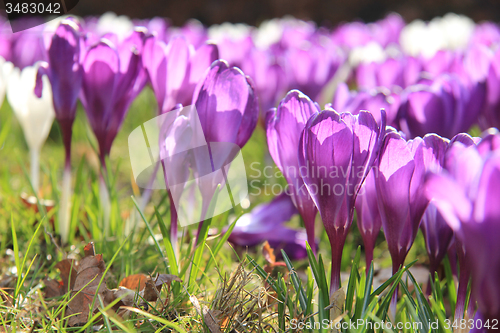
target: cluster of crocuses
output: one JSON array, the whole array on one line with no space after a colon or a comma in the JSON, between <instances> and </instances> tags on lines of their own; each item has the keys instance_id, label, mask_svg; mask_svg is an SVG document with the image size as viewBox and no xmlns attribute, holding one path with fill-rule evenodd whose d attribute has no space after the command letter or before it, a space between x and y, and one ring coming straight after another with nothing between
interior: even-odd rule
<instances>
[{"instance_id":1,"label":"cluster of crocuses","mask_svg":"<svg viewBox=\"0 0 500 333\"><path fill-rule=\"evenodd\" d=\"M7 85L8 99L23 125L28 143L35 151L39 150L54 116L60 125L66 152L65 171L59 221L62 240L66 241L71 178L70 163L72 129L78 98L82 103L98 142L103 169L114 140L132 102L146 85L150 85L157 99L158 113L164 114L188 104L196 106L206 142L231 142L243 148L257 126L259 111L264 115L270 155L288 182L290 193L255 209L237 224L230 239L236 244L252 245L268 238L276 244L287 243L287 249L302 257L306 237L311 245L315 244L314 225L318 211L332 247L332 293L340 286L340 265L343 247L356 210L358 226L363 237L368 266L372 260L375 238L383 228L395 271L402 265L420 226L425 237L432 273L451 247L460 258L460 282L457 315L463 316L468 280L472 274L472 294L484 318L497 318L500 313L500 290L494 282L500 273L500 258L497 254L495 238L500 232L500 218L496 203L499 198L499 135L490 133L476 139L462 133L476 125L483 130L500 125L500 28L492 23L475 24L468 18L451 14L428 22L417 21L407 24L394 13L375 23L346 23L332 29L318 28L312 23L291 19L277 19L263 23L258 29L236 23L206 28L193 21L177 29L161 18L138 21L107 14L99 18L82 19L69 17L16 34L0 33L0 55L24 71L3 65L0 77ZM181 114L172 124L161 147L175 150L175 142L190 124ZM303 220L307 234L283 227L282 223L298 212ZM36 130L28 121L30 113L42 114L46 114L42 133L34 139ZM24 86L29 90L25 93L18 93ZM172 224L175 231L175 209Z\"/></svg>"}]
</instances>

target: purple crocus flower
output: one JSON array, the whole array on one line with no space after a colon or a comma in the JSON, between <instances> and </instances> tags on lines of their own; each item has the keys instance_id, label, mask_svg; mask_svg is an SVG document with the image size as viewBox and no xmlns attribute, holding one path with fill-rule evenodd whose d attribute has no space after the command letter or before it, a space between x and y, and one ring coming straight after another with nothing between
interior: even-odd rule
<instances>
[{"instance_id":1,"label":"purple crocus flower","mask_svg":"<svg viewBox=\"0 0 500 333\"><path fill-rule=\"evenodd\" d=\"M245 24L240 23L234 24L227 22L220 25L212 25L208 30L208 39L216 41L219 49L220 58L226 60L230 66L234 66L241 67L244 62L247 61L247 56L251 50L255 47L251 34L252 28Z\"/></svg>"},{"instance_id":2,"label":"purple crocus flower","mask_svg":"<svg viewBox=\"0 0 500 333\"><path fill-rule=\"evenodd\" d=\"M425 240L427 253L428 253L430 265L429 270L432 278L450 248L454 233L447 223L445 218L435 204L435 200L431 200L422 218L420 226ZM455 142L468 146L475 144L472 138L467 134L461 133L451 139L445 151L441 150L437 150L437 163L431 166L427 165L428 171L437 172L441 171L443 166L445 168L446 152L452 147ZM431 291L430 280L426 291L429 295ZM456 246L462 246L457 240ZM467 285L468 278L465 281Z\"/></svg>"},{"instance_id":3,"label":"purple crocus flower","mask_svg":"<svg viewBox=\"0 0 500 333\"><path fill-rule=\"evenodd\" d=\"M412 245L417 233L420 221L429 202L425 195L422 187L426 170L431 165L437 165L442 164L437 160L442 160L448 144L446 140L436 135L428 135L423 138L406 141L396 132L389 132L384 139L379 158L378 171L376 178L377 195L384 232L393 263L393 274L397 271L404 262L406 256Z\"/></svg>"},{"instance_id":4,"label":"purple crocus flower","mask_svg":"<svg viewBox=\"0 0 500 333\"><path fill-rule=\"evenodd\" d=\"M224 165L228 164L237 153L233 148L226 149L225 147L212 152L211 145L218 143L231 143L242 149L253 133L257 123L259 112L258 98L255 94L253 86L248 77L238 68L229 66L224 60L216 60L206 72L204 79L200 80L193 95L192 104L196 107L210 157L210 165L206 163L207 154L195 154L195 160L197 171L201 174L213 173ZM199 184L203 199L202 216L206 213L211 199L218 184L223 183L223 179L213 179L209 177L203 177Z\"/></svg>"},{"instance_id":5,"label":"purple crocus flower","mask_svg":"<svg viewBox=\"0 0 500 333\"><path fill-rule=\"evenodd\" d=\"M407 56L405 57L393 58L389 58L382 62L377 62L361 63L355 70L355 79L358 86L365 89L371 89L383 86L391 89L396 86L402 88L404 88L417 82L421 76L422 68L421 60L413 57Z\"/></svg>"},{"instance_id":6,"label":"purple crocus flower","mask_svg":"<svg viewBox=\"0 0 500 333\"><path fill-rule=\"evenodd\" d=\"M491 127L500 128L500 49L497 49L494 55L491 60L486 81L487 97L486 106L484 111L480 122L482 127L485 129Z\"/></svg>"},{"instance_id":7,"label":"purple crocus flower","mask_svg":"<svg viewBox=\"0 0 500 333\"><path fill-rule=\"evenodd\" d=\"M283 174L289 185L292 199L304 221L304 223L308 236L308 242L314 245L314 225L317 209L303 182L302 178L299 173L298 147L300 136L308 119L320 111L319 106L311 101L307 96L296 90L291 90L281 102L277 109L273 109L269 110L266 118L268 147L271 155L276 164Z\"/></svg>"},{"instance_id":8,"label":"purple crocus flower","mask_svg":"<svg viewBox=\"0 0 500 333\"><path fill-rule=\"evenodd\" d=\"M433 278L441 262L444 258L450 245L453 235L453 230L449 227L444 218L431 200L422 218L420 227L424 236L427 252L429 259L429 272L432 278ZM427 293L430 294L431 289L429 282L427 290Z\"/></svg>"},{"instance_id":9,"label":"purple crocus flower","mask_svg":"<svg viewBox=\"0 0 500 333\"><path fill-rule=\"evenodd\" d=\"M83 81L81 99L88 116L89 122L96 136L99 146L101 161L105 168L105 156L109 155L112 144L124 119L130 105L145 85L146 77L142 67L141 56L145 35L143 30L136 30L117 47L107 39L103 39L97 44L88 50L82 64L84 74Z\"/></svg>"},{"instance_id":10,"label":"purple crocus flower","mask_svg":"<svg viewBox=\"0 0 500 333\"><path fill-rule=\"evenodd\" d=\"M351 49L355 47L362 46L374 41L381 45L384 48L392 44L399 44L399 39L401 31L406 24L399 14L391 13L384 18L376 22L370 24L366 24L362 22L354 22L342 24L332 32L332 40L336 43L347 49Z\"/></svg>"},{"instance_id":11,"label":"purple crocus flower","mask_svg":"<svg viewBox=\"0 0 500 333\"><path fill-rule=\"evenodd\" d=\"M400 94L391 91L383 87L368 90L350 91L346 83L340 83L335 92L332 104L333 109L356 114L363 110L370 111L377 122L380 126L382 119L381 109L385 110L388 125L394 126L395 124L400 103Z\"/></svg>"},{"instance_id":12,"label":"purple crocus flower","mask_svg":"<svg viewBox=\"0 0 500 333\"><path fill-rule=\"evenodd\" d=\"M384 233L392 260L393 274L397 272L404 263L406 257L416 237L420 222L429 202L425 194L423 186L425 173L429 168L435 169L442 164L448 141L434 134L426 135L423 139L418 137L412 140L406 141L397 133L393 131L386 134L380 153L376 178L377 197ZM392 300L391 311L395 314L397 298L397 292L395 292Z\"/></svg>"},{"instance_id":13,"label":"purple crocus flower","mask_svg":"<svg viewBox=\"0 0 500 333\"><path fill-rule=\"evenodd\" d=\"M401 107L399 111L401 119L400 124L402 129L408 137L422 136L428 133L435 133L442 136L450 138L459 133L466 131L476 122L482 107L485 94L484 87L476 89L470 90L456 76L444 75L438 78L429 85L423 84L409 87L402 95Z\"/></svg>"},{"instance_id":14,"label":"purple crocus flower","mask_svg":"<svg viewBox=\"0 0 500 333\"><path fill-rule=\"evenodd\" d=\"M400 34L405 25L405 21L403 19L399 14L395 13L390 13L384 18L378 21L373 24L369 24L372 32L373 37L378 43L384 47L386 47L392 44L397 45L399 44Z\"/></svg>"},{"instance_id":15,"label":"purple crocus flower","mask_svg":"<svg viewBox=\"0 0 500 333\"><path fill-rule=\"evenodd\" d=\"M21 31L12 35L11 52L11 60L15 66L21 69L25 67L34 65L38 61L46 61L47 57L44 42L44 38L43 25L33 26L34 25L43 23L43 20L35 20L33 23L27 23L34 27Z\"/></svg>"},{"instance_id":16,"label":"purple crocus flower","mask_svg":"<svg viewBox=\"0 0 500 333\"><path fill-rule=\"evenodd\" d=\"M380 129L372 115L368 112L363 111L356 115L348 113L338 113L330 108L312 116L307 122L299 142L299 162L301 175L320 213L327 234L329 238L332 251L332 269L330 289L332 293L340 287L340 274L342 253L346 236L353 219L355 200L360 187L376 158L380 143Z\"/></svg>"},{"instance_id":17,"label":"purple crocus flower","mask_svg":"<svg viewBox=\"0 0 500 333\"><path fill-rule=\"evenodd\" d=\"M498 240L500 232L500 213L497 203L500 193L500 154L496 151L481 157L475 146L466 147L458 144L451 148L450 157L447 161L448 172L443 172L429 175L426 185L428 196L439 201L438 207L446 218L448 223L454 230L458 239L462 242L466 255L466 263L472 274L472 294L478 304L478 309L485 319L500 319L500 290L498 282L500 271L500 250Z\"/></svg>"},{"instance_id":18,"label":"purple crocus flower","mask_svg":"<svg viewBox=\"0 0 500 333\"><path fill-rule=\"evenodd\" d=\"M374 39L368 26L364 22L354 21L356 22L344 23L338 26L332 33L331 39L337 44L348 50L358 46L362 46L367 44Z\"/></svg>"},{"instance_id":19,"label":"purple crocus flower","mask_svg":"<svg viewBox=\"0 0 500 333\"><path fill-rule=\"evenodd\" d=\"M241 148L246 144L256 126L258 115L258 100L254 92L253 84L245 74L239 69L235 67L231 67L223 60L217 60L207 70L204 79L199 82L192 97L192 104L196 106L205 137L207 142L233 142Z\"/></svg>"},{"instance_id":20,"label":"purple crocus flower","mask_svg":"<svg viewBox=\"0 0 500 333\"><path fill-rule=\"evenodd\" d=\"M143 65L146 70L156 98L158 103L159 113L164 113L172 110L176 104L190 105L191 101L196 85L203 77L208 67L219 57L217 47L213 44L205 44L196 50L182 37L173 37L167 45L154 36L149 36L145 42L143 57Z\"/></svg>"},{"instance_id":21,"label":"purple crocus flower","mask_svg":"<svg viewBox=\"0 0 500 333\"><path fill-rule=\"evenodd\" d=\"M379 234L382 224L382 222L378 207L375 179L376 170L371 170L368 174L360 190L356 199L355 205L357 216L357 225L363 240L365 250L365 254L367 273L368 274L370 266L373 260L373 251L377 237Z\"/></svg>"},{"instance_id":22,"label":"purple crocus flower","mask_svg":"<svg viewBox=\"0 0 500 333\"><path fill-rule=\"evenodd\" d=\"M305 243L306 236L304 230L297 230L286 227L284 223L290 220L298 212L290 197L286 193L282 193L270 202L256 206L251 212L240 217L228 239L233 244L244 247L253 247L267 240L274 249L283 248L289 257L296 260L305 258L307 255ZM316 248L313 242L312 248Z\"/></svg>"},{"instance_id":23,"label":"purple crocus flower","mask_svg":"<svg viewBox=\"0 0 500 333\"><path fill-rule=\"evenodd\" d=\"M309 41L300 47L295 47L288 49L284 56L285 62L285 70L288 76L288 85L289 89L298 89L308 96L313 100L317 100L324 87L333 77L337 70L344 61L344 56L340 49L335 44L328 44L324 45L316 41Z\"/></svg>"},{"instance_id":24,"label":"purple crocus flower","mask_svg":"<svg viewBox=\"0 0 500 333\"><path fill-rule=\"evenodd\" d=\"M206 44L208 37L208 33L206 27L200 22L194 19L189 19L183 26L179 28L174 27L170 27L167 32L166 40L170 40L177 36L182 36L192 45L197 49Z\"/></svg>"},{"instance_id":25,"label":"purple crocus flower","mask_svg":"<svg viewBox=\"0 0 500 333\"><path fill-rule=\"evenodd\" d=\"M51 39L48 40L47 51L47 56L48 62L41 63L37 75L37 80L35 88L35 94L40 98L43 90L43 84L42 77L46 74L51 84L52 92L52 96L56 118L59 123L65 148L65 164L60 208L59 209L59 229L61 234L61 238L63 243L67 242L69 230L69 205L71 194L71 147L72 127L75 117L77 101L82 85L83 70L80 64L82 51L80 47L81 43L80 32L80 28L71 18L62 20Z\"/></svg>"},{"instance_id":26,"label":"purple crocus flower","mask_svg":"<svg viewBox=\"0 0 500 333\"><path fill-rule=\"evenodd\" d=\"M470 44L482 44L490 47L496 44L500 43L500 27L496 24L492 22L484 22L476 25L473 33L470 40Z\"/></svg>"},{"instance_id":27,"label":"purple crocus flower","mask_svg":"<svg viewBox=\"0 0 500 333\"><path fill-rule=\"evenodd\" d=\"M42 76L47 75L52 87L54 107L57 119L60 125L66 152L66 164L69 168L70 160L70 151L72 131L72 126L75 116L77 99L81 88L83 73L81 66L80 67L81 56L79 27L72 19L66 19L61 22L47 47L48 58L48 62L40 65L37 77L37 84L35 88L35 92L40 98L42 90Z\"/></svg>"},{"instance_id":28,"label":"purple crocus flower","mask_svg":"<svg viewBox=\"0 0 500 333\"><path fill-rule=\"evenodd\" d=\"M283 68L278 64L275 56L267 50L262 50L254 48L248 53L248 59L242 63L241 68L245 74L252 78L255 85L255 89L259 98L261 109L264 113L271 108L276 106L278 97L283 93L283 90L286 83L284 79L285 75Z\"/></svg>"},{"instance_id":29,"label":"purple crocus flower","mask_svg":"<svg viewBox=\"0 0 500 333\"><path fill-rule=\"evenodd\" d=\"M482 134L480 140L477 144L477 148L479 152L483 157L489 154L494 151L500 150L500 134L497 128L490 128Z\"/></svg>"},{"instance_id":30,"label":"purple crocus flower","mask_svg":"<svg viewBox=\"0 0 500 333\"><path fill-rule=\"evenodd\" d=\"M448 73L453 72L453 67L457 60L462 60L461 54L453 51L447 50L438 50L434 55L429 58L423 56L419 58L422 65L422 71L425 72L425 76L429 78L433 79L444 73Z\"/></svg>"}]
</instances>

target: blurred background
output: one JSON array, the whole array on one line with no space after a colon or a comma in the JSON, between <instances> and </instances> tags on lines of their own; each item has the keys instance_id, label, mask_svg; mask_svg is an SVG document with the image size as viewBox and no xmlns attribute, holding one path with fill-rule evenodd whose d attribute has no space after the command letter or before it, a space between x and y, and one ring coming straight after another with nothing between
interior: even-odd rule
<instances>
[{"instance_id":1,"label":"blurred background","mask_svg":"<svg viewBox=\"0 0 500 333\"><path fill-rule=\"evenodd\" d=\"M500 0L347 0L215 0L187 0L183 1L161 0L80 0L78 4L70 13L82 16L93 15L100 15L108 11L112 11L119 15L126 15L132 18L168 17L173 25L181 25L191 18L197 19L206 25L219 24L224 22L243 23L257 25L263 21L268 19L290 15L301 19L314 21L321 25L335 25L343 21L350 21L358 19L368 22L383 18L388 12L396 12L402 15L407 22L417 18L429 20L436 16L441 16L449 12L466 15L477 22L484 20L500 21Z\"/></svg>"}]
</instances>

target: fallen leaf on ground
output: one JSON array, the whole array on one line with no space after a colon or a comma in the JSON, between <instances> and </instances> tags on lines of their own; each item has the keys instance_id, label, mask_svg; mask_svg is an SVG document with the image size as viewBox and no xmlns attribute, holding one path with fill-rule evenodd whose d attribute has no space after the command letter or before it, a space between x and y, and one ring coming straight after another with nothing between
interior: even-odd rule
<instances>
[{"instance_id":1,"label":"fallen leaf on ground","mask_svg":"<svg viewBox=\"0 0 500 333\"><path fill-rule=\"evenodd\" d=\"M68 321L69 326L75 326L85 324L88 320L89 312L94 313L99 302L93 302L96 293L101 295L104 300L105 297L105 293L107 289L105 280L101 282L105 269L105 265L101 254L94 256L90 255L82 259L79 265L75 282L71 294L72 298L68 305L66 315L72 315Z\"/></svg>"},{"instance_id":2,"label":"fallen leaf on ground","mask_svg":"<svg viewBox=\"0 0 500 333\"><path fill-rule=\"evenodd\" d=\"M146 281L151 278L150 277L144 274L140 273L141 274L134 274L129 276L122 279L118 286L120 286L133 290L143 290L146 284Z\"/></svg>"},{"instance_id":3,"label":"fallen leaf on ground","mask_svg":"<svg viewBox=\"0 0 500 333\"><path fill-rule=\"evenodd\" d=\"M52 279L44 279L45 287L45 297L49 298L61 296L65 294L70 290L72 290L77 276L77 264L75 260L71 259L64 259L56 264L55 266L60 272L61 281L57 281Z\"/></svg>"},{"instance_id":4,"label":"fallen leaf on ground","mask_svg":"<svg viewBox=\"0 0 500 333\"><path fill-rule=\"evenodd\" d=\"M153 302L158 300L162 286L167 284L169 291L173 281L183 282L179 277L169 274L158 274L153 278L144 274L135 274L127 277L122 280L119 287L115 289L108 289L104 277L106 266L101 254L96 254L94 245L91 241L84 248L84 257L78 262L71 259L65 259L54 265L60 272L61 281L45 279L45 297L56 297L64 295L71 290L71 300L67 306L68 326L80 326L87 323L89 315L95 313L99 304L94 298L98 295L102 298L105 307L114 302L112 309L118 315L125 318L130 312L127 307L137 306L136 302L142 298L148 302Z\"/></svg>"},{"instance_id":5,"label":"fallen leaf on ground","mask_svg":"<svg viewBox=\"0 0 500 333\"><path fill-rule=\"evenodd\" d=\"M263 267L265 271L269 274L271 274L274 268L277 267L286 267L285 263L280 261L276 261L276 257L274 253L274 249L269 245L268 241L263 242L262 252L264 257L268 263Z\"/></svg>"},{"instance_id":6,"label":"fallen leaf on ground","mask_svg":"<svg viewBox=\"0 0 500 333\"><path fill-rule=\"evenodd\" d=\"M203 318L205 323L211 332L212 333L221 333L218 316L222 313L218 310L213 311L211 310L206 306L204 306L203 311Z\"/></svg>"}]
</instances>

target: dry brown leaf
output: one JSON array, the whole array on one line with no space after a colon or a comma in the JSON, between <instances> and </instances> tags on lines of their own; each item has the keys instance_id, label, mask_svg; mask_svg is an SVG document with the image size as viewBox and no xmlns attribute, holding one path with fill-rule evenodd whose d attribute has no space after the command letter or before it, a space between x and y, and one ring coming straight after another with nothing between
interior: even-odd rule
<instances>
[{"instance_id":1,"label":"dry brown leaf","mask_svg":"<svg viewBox=\"0 0 500 333\"><path fill-rule=\"evenodd\" d=\"M35 196L30 196L26 193L22 192L20 198L21 196L21 200L27 208L31 209L36 212L38 212L38 203L45 208L46 212L48 212L54 208L55 204L54 200L48 200L40 199L39 202Z\"/></svg>"},{"instance_id":2,"label":"dry brown leaf","mask_svg":"<svg viewBox=\"0 0 500 333\"><path fill-rule=\"evenodd\" d=\"M45 286L45 297L49 298L62 296L68 292L68 290L72 290L77 276L77 265L75 260L71 259L64 259L56 264L55 268L59 269L60 273L61 280L59 281L46 279L44 280Z\"/></svg>"},{"instance_id":3,"label":"dry brown leaf","mask_svg":"<svg viewBox=\"0 0 500 333\"><path fill-rule=\"evenodd\" d=\"M161 289L161 286L164 284L168 284L166 285L170 288L172 282L175 281L182 283L182 281L178 276L170 274L158 274L155 280L155 285L156 287Z\"/></svg>"},{"instance_id":4,"label":"dry brown leaf","mask_svg":"<svg viewBox=\"0 0 500 333\"><path fill-rule=\"evenodd\" d=\"M274 253L274 250L266 240L263 244L262 251L264 257L268 263L268 264L264 265L263 269L267 272L265 273L271 274L273 271L275 267L283 267L287 265L285 263L280 261L276 261L276 257Z\"/></svg>"},{"instance_id":5,"label":"dry brown leaf","mask_svg":"<svg viewBox=\"0 0 500 333\"><path fill-rule=\"evenodd\" d=\"M206 306L204 306L203 311L203 318L205 323L211 332L212 333L222 333L220 329L219 321L217 318L221 313L221 311L212 311Z\"/></svg>"},{"instance_id":6,"label":"dry brown leaf","mask_svg":"<svg viewBox=\"0 0 500 333\"><path fill-rule=\"evenodd\" d=\"M91 256L95 256L96 255L95 250L94 242L90 242L84 247L84 251L85 257Z\"/></svg>"},{"instance_id":7,"label":"dry brown leaf","mask_svg":"<svg viewBox=\"0 0 500 333\"><path fill-rule=\"evenodd\" d=\"M144 289L140 290L140 294L146 301L151 302L156 301L159 297L162 286L165 284L167 285L169 290L171 285L172 281L183 282L180 278L174 275L168 274L158 274L153 282L150 277L145 281L145 285Z\"/></svg>"},{"instance_id":8,"label":"dry brown leaf","mask_svg":"<svg viewBox=\"0 0 500 333\"><path fill-rule=\"evenodd\" d=\"M85 324L87 321L90 309L92 305L96 293L101 294L104 300L107 289L105 281L100 284L104 272L106 268L101 254L95 256L89 255L82 259L78 268L76 279L71 294L72 300L69 302L66 314L71 316L68 321L69 326L75 326ZM94 302L93 308L91 310L93 314L99 302ZM89 243L85 248L85 254L91 253L89 248L86 248L92 243ZM93 243L91 247L93 248Z\"/></svg>"},{"instance_id":9,"label":"dry brown leaf","mask_svg":"<svg viewBox=\"0 0 500 333\"><path fill-rule=\"evenodd\" d=\"M271 264L272 266L276 261L276 257L274 254L274 250L267 241L265 241L262 249L263 255L267 262Z\"/></svg>"},{"instance_id":10,"label":"dry brown leaf","mask_svg":"<svg viewBox=\"0 0 500 333\"><path fill-rule=\"evenodd\" d=\"M183 282L178 276L167 274L158 274L154 279L144 274L137 274L124 278L120 283L120 288L109 290L104 280L105 264L101 254L96 255L94 243L90 242L84 248L85 257L77 264L76 261L67 259L57 263L55 267L60 270L61 280L46 280L45 297L52 297L64 295L68 289L71 290L71 300L67 306L68 326L80 326L87 322L89 314L94 314L99 302L93 302L96 294L102 297L105 306L119 299L112 308L119 316L127 316L131 312L125 308L135 306L136 292L148 302L156 301L160 294L161 288L165 283L169 289L173 281Z\"/></svg>"},{"instance_id":11,"label":"dry brown leaf","mask_svg":"<svg viewBox=\"0 0 500 333\"><path fill-rule=\"evenodd\" d=\"M345 294L344 289L340 288L340 289L333 293L330 297L330 306L329 304L330 312L330 319L334 321L335 323L339 321L340 321L344 314L343 313L343 309L346 295ZM334 328L332 332L338 332L338 329Z\"/></svg>"},{"instance_id":12,"label":"dry brown leaf","mask_svg":"<svg viewBox=\"0 0 500 333\"><path fill-rule=\"evenodd\" d=\"M140 291L144 289L146 284L146 281L150 279L150 277L144 274L140 273L141 274L134 274L127 277L123 278L119 284L119 286L127 288L131 290L138 290Z\"/></svg>"}]
</instances>

